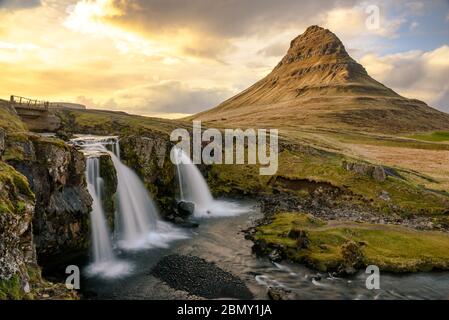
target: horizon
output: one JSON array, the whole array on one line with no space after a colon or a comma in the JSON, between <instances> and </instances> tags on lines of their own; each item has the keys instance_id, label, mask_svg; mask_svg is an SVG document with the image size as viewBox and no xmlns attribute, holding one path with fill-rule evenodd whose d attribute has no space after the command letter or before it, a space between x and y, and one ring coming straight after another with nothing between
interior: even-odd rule
<instances>
[{"instance_id":1,"label":"horizon","mask_svg":"<svg viewBox=\"0 0 449 320\"><path fill-rule=\"evenodd\" d=\"M301 34L311 25L319 25L332 31L341 39L350 55L367 69L371 76L405 97L423 100L430 106L445 112L449 110L449 1L437 0L428 2L403 0L392 4L385 1L351 1L344 4L331 0L313 4L287 0L275 3L267 1L258 2L257 10L251 0L235 3L197 1L187 7L184 3L172 0L168 3L133 0L117 2L107 0L77 1L30 0L26 1L0 0L0 65L4 73L0 83L0 96L8 100L10 95L15 94L32 98L82 104L91 109L119 111L151 117L177 119L210 109L245 89L268 74L285 54L292 39ZM374 4L380 8L379 25L375 28L367 28L367 7Z\"/></svg>"}]
</instances>

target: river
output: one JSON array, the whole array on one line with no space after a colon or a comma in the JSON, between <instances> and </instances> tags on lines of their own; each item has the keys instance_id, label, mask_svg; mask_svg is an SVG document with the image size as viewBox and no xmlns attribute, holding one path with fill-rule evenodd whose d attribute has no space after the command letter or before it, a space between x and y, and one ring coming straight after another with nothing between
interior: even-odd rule
<instances>
[{"instance_id":1,"label":"river","mask_svg":"<svg viewBox=\"0 0 449 320\"><path fill-rule=\"evenodd\" d=\"M174 290L151 274L152 269L163 256L174 254L193 255L214 263L219 267L242 279L253 294L255 299L268 299L267 290L269 286L282 288L291 292L289 297L297 299L449 299L449 272L418 273L397 275L380 273L380 290L368 290L365 285L366 275L363 271L352 277L335 278L325 274L320 274L303 266L286 262L275 264L264 258L257 258L251 251L252 242L245 239L243 231L251 226L261 215L256 206L249 206L245 203L246 207L251 207L248 212L238 216L204 219L199 220L199 228L185 230L189 238L172 242L168 248L160 248L131 252L122 252L118 254L119 258L130 262L133 268L131 274L115 279L104 279L82 275L81 292L84 299L188 299L193 297L182 291Z\"/></svg>"}]
</instances>

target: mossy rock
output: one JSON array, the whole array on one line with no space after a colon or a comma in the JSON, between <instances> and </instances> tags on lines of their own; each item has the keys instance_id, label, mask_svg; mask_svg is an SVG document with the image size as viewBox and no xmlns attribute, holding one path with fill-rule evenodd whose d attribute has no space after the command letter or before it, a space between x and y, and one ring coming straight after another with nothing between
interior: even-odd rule
<instances>
[{"instance_id":1,"label":"mossy rock","mask_svg":"<svg viewBox=\"0 0 449 320\"><path fill-rule=\"evenodd\" d=\"M21 282L20 277L17 273L10 278L11 279L5 280L0 280L0 300L18 300L22 299L24 295L23 291L21 287Z\"/></svg>"},{"instance_id":2,"label":"mossy rock","mask_svg":"<svg viewBox=\"0 0 449 320\"><path fill-rule=\"evenodd\" d=\"M112 226L114 225L114 214L116 209L115 206L115 197L117 189L117 174L113 163L111 158L109 154L105 154L100 156L100 175L104 182L104 187L102 200L105 213L106 213L109 224Z\"/></svg>"}]
</instances>

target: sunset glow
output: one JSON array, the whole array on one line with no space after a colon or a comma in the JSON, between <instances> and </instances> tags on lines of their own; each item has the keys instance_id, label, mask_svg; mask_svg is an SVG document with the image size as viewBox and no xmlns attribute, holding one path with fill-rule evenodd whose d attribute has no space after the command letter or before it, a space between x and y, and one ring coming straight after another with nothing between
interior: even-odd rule
<instances>
[{"instance_id":1,"label":"sunset glow","mask_svg":"<svg viewBox=\"0 0 449 320\"><path fill-rule=\"evenodd\" d=\"M420 6L403 6L407 12L398 12L398 6L379 1L383 13L379 30L369 30L363 25L366 18L364 1L346 6L335 0L306 6L299 11L297 1L282 1L279 12L272 8L272 4L265 1L257 11L250 5L251 1L242 2L240 10L234 8L240 4L198 1L189 6L169 0L163 5L152 1L70 0L14 1L0 1L0 97L5 99L14 94L55 101L65 101L81 103L93 108L106 108L147 115L155 115L172 118L195 113L214 106L245 88L269 72L285 53L291 39L303 32L309 24L318 24L329 28L344 40L352 56L364 62L369 72L401 93L421 99L444 110L449 108L447 80L442 74L448 74L448 2L437 1L422 8L418 14L415 10ZM437 67L438 86L428 85L428 80L407 85L397 76L406 61L427 68ZM421 41L424 31L436 28L440 30L432 40Z\"/></svg>"}]
</instances>

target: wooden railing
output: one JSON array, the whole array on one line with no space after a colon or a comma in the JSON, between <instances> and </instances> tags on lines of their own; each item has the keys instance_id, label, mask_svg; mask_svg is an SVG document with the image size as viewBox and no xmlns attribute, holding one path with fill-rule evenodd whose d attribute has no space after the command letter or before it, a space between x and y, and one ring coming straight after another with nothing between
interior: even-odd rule
<instances>
[{"instance_id":1,"label":"wooden railing","mask_svg":"<svg viewBox=\"0 0 449 320\"><path fill-rule=\"evenodd\" d=\"M16 96L12 95L10 98L10 102L12 106L16 107L29 109L36 110L48 110L50 103L47 101L43 101L34 99L24 98L26 97Z\"/></svg>"}]
</instances>

